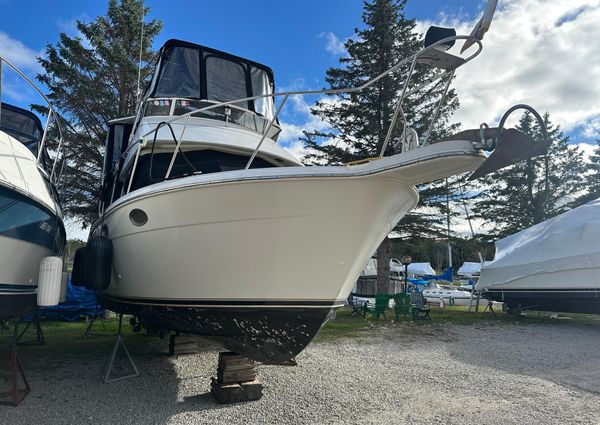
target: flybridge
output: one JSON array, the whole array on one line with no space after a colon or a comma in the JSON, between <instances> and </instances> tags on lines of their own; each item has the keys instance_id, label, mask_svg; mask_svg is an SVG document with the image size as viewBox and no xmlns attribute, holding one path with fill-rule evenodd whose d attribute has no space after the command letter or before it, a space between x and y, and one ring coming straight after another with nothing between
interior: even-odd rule
<instances>
[{"instance_id":1,"label":"flybridge","mask_svg":"<svg viewBox=\"0 0 600 425\"><path fill-rule=\"evenodd\" d=\"M168 40L161 49L154 76L144 99L155 98L182 98L220 102L226 102L251 97L270 95L274 90L274 80L272 70L268 67L253 61L203 46L179 40ZM265 97L237 103L239 107L255 112L267 118L271 118L274 112L273 99L269 97Z\"/></svg>"}]
</instances>

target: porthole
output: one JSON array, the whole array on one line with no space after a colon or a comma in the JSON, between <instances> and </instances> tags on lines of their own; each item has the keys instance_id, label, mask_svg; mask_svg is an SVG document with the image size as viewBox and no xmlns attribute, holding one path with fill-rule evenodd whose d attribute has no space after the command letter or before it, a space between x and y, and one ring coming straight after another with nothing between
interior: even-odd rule
<instances>
[{"instance_id":1,"label":"porthole","mask_svg":"<svg viewBox=\"0 0 600 425\"><path fill-rule=\"evenodd\" d=\"M130 220L133 225L138 226L142 226L146 224L148 220L148 216L147 215L143 210L139 209L136 208L131 211L129 215Z\"/></svg>"}]
</instances>

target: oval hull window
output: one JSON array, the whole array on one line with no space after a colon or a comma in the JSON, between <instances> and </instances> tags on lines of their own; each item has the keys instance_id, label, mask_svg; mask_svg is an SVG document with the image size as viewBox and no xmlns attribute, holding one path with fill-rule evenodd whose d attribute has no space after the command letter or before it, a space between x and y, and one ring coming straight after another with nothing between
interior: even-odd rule
<instances>
[{"instance_id":1,"label":"oval hull window","mask_svg":"<svg viewBox=\"0 0 600 425\"><path fill-rule=\"evenodd\" d=\"M131 211L129 215L130 220L134 226L142 226L146 224L148 220L148 216L147 215L143 210L139 209L136 208Z\"/></svg>"}]
</instances>

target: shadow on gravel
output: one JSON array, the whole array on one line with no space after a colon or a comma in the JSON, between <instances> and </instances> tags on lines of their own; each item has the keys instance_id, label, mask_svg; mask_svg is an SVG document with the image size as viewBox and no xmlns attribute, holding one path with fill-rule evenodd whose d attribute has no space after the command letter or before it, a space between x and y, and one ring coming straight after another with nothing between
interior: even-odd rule
<instances>
[{"instance_id":1,"label":"shadow on gravel","mask_svg":"<svg viewBox=\"0 0 600 425\"><path fill-rule=\"evenodd\" d=\"M471 327L464 326L458 333L471 335L474 344L464 344L464 338L449 342L452 357L462 362L518 375L525 375L543 379L600 395L600 340L600 326L593 326L564 322L538 324L530 323L526 319L519 323L499 325L479 325Z\"/></svg>"},{"instance_id":2,"label":"shadow on gravel","mask_svg":"<svg viewBox=\"0 0 600 425\"><path fill-rule=\"evenodd\" d=\"M171 422L173 416L193 412L226 407L216 403L208 391L210 386L210 375L216 373L218 347L207 343L200 354L173 359L168 356L168 338L163 340L145 335L126 333L124 341L140 372L139 377L106 384L101 381L101 370L115 343L116 335L109 329L105 331L99 329L96 335L88 339L81 339L86 324L70 325L71 332L63 334L51 329L47 333L45 346L19 346L19 355L32 391L18 408L0 406L0 424L18 425L23 424L127 424L140 423L165 424ZM5 390L8 383L8 338L0 334L0 391Z\"/></svg>"}]
</instances>

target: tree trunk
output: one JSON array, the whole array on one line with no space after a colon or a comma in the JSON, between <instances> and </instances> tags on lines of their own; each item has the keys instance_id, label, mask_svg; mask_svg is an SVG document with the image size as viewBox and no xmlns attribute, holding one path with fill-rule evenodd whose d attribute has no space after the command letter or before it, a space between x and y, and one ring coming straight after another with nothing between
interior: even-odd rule
<instances>
[{"instance_id":1,"label":"tree trunk","mask_svg":"<svg viewBox=\"0 0 600 425\"><path fill-rule=\"evenodd\" d=\"M386 237L380 245L377 250L377 293L390 294L390 267L389 263L391 255L392 247L392 243L390 238Z\"/></svg>"}]
</instances>

